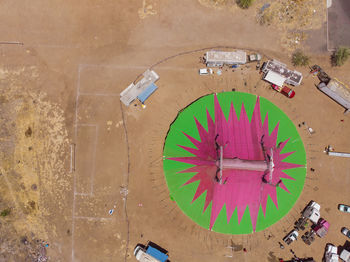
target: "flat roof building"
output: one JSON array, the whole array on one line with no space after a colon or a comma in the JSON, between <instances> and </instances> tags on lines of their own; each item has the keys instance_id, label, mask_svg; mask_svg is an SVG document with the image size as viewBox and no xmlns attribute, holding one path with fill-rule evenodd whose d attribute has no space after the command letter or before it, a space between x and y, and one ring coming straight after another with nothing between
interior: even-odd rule
<instances>
[{"instance_id":1,"label":"flat roof building","mask_svg":"<svg viewBox=\"0 0 350 262\"><path fill-rule=\"evenodd\" d=\"M270 60L263 64L263 66L262 71L266 74L270 71L271 71L285 78L285 83L288 84L295 86L300 85L301 82L303 77L301 73L297 71L293 71L288 69L286 65L276 60Z\"/></svg>"},{"instance_id":2,"label":"flat roof building","mask_svg":"<svg viewBox=\"0 0 350 262\"><path fill-rule=\"evenodd\" d=\"M247 62L247 57L246 52L239 50L233 52L215 51L214 50L206 52L205 60L208 67L216 67L225 65L244 64Z\"/></svg>"}]
</instances>

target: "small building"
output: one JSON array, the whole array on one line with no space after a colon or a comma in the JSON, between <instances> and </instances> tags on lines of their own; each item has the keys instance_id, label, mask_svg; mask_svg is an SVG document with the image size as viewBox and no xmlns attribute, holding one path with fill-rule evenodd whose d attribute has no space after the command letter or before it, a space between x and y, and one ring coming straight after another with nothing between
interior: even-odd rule
<instances>
[{"instance_id":1,"label":"small building","mask_svg":"<svg viewBox=\"0 0 350 262\"><path fill-rule=\"evenodd\" d=\"M317 87L319 90L331 98L339 104L343 106L345 109L345 113L349 113L350 111L350 88L338 80L336 79L331 79L327 84L323 82L320 83Z\"/></svg>"},{"instance_id":2,"label":"small building","mask_svg":"<svg viewBox=\"0 0 350 262\"><path fill-rule=\"evenodd\" d=\"M127 106L128 106L137 98L139 99L141 103L145 103L144 102L158 87L154 84L159 78L158 74L155 71L147 69L143 74L143 78L139 81L136 84L132 83L124 90L120 93L120 100Z\"/></svg>"},{"instance_id":3,"label":"small building","mask_svg":"<svg viewBox=\"0 0 350 262\"><path fill-rule=\"evenodd\" d=\"M219 67L224 65L245 64L247 61L247 56L246 52L239 50L233 52L217 51L211 50L213 51L210 51L206 52L205 59L207 67Z\"/></svg>"},{"instance_id":4,"label":"small building","mask_svg":"<svg viewBox=\"0 0 350 262\"><path fill-rule=\"evenodd\" d=\"M265 75L270 72L273 72L281 76L281 77L285 78L285 83L293 86L297 86L300 85L303 77L301 73L297 71L293 71L288 69L286 65L276 60L270 60L263 64L262 71Z\"/></svg>"}]
</instances>

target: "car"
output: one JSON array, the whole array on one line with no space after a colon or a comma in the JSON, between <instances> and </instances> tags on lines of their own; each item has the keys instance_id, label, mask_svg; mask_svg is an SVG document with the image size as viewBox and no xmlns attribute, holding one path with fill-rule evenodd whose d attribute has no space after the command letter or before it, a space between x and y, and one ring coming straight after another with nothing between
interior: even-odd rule
<instances>
[{"instance_id":1,"label":"car","mask_svg":"<svg viewBox=\"0 0 350 262\"><path fill-rule=\"evenodd\" d=\"M209 68L201 68L203 69L199 69L199 75L206 75L213 74L213 70L211 68L207 69Z\"/></svg>"},{"instance_id":2,"label":"car","mask_svg":"<svg viewBox=\"0 0 350 262\"><path fill-rule=\"evenodd\" d=\"M275 91L279 92L289 98L293 98L295 95L295 91L286 86L281 87L274 84L271 85L271 86Z\"/></svg>"},{"instance_id":3,"label":"car","mask_svg":"<svg viewBox=\"0 0 350 262\"><path fill-rule=\"evenodd\" d=\"M348 237L349 239L350 237L350 230L348 228L344 227L341 229L341 233Z\"/></svg>"},{"instance_id":4,"label":"car","mask_svg":"<svg viewBox=\"0 0 350 262\"><path fill-rule=\"evenodd\" d=\"M350 213L350 206L343 204L339 204L338 208L340 211Z\"/></svg>"}]
</instances>

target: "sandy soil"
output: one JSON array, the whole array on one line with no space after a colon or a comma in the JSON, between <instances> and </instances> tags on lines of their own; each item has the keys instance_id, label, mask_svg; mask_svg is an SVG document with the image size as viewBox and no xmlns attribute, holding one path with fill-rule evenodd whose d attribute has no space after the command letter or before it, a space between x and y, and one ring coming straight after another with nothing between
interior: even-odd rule
<instances>
[{"instance_id":1,"label":"sandy soil","mask_svg":"<svg viewBox=\"0 0 350 262\"><path fill-rule=\"evenodd\" d=\"M315 89L316 79L307 75L307 68L298 68L305 76L302 86L295 88L296 97L290 100L273 91L263 82L255 69L255 64L244 66L234 72L226 70L222 76L200 77L197 72L203 51L176 56L153 67L160 76L157 92L147 101L147 109L142 109L138 103L127 108L119 102L119 93L147 68L167 57L187 51L209 47L222 46L254 50L288 63L290 54L283 43L284 29L275 30L278 25L260 26L256 17L259 1L249 10L207 7L196 1L124 0L82 1L64 2L55 0L50 2L40 1L4 2L0 14L4 22L0 27L2 41L18 41L24 45L0 45L1 58L0 67L1 103L0 120L2 124L1 141L0 210L10 208L10 215L0 218L1 246L0 261L38 261L38 256L47 257L51 261L136 261L131 252L137 243L146 243L149 239L170 251L170 261L277 261L277 257L290 258L289 248L281 250L278 243L291 228L301 209L312 199L322 204L321 214L331 223L331 230L325 239L318 239L309 248L301 240L291 246L298 256L312 256L320 262L326 242L342 245L346 239L340 233L340 227L347 226L348 216L337 211L337 205L349 199L349 178L350 162L346 159L328 157L322 151L329 143L340 151L349 151L350 143L347 138L350 128L350 116L344 116L342 108ZM308 165L317 171L308 173L304 190L294 209L282 220L265 231L245 236L230 236L209 232L190 221L169 198L162 169L162 147L168 128L180 109L204 94L233 89L266 97L281 108L296 125L304 121L317 131L311 137L304 128L299 128L307 153ZM311 56L312 61L322 66L332 76L349 84L349 62L340 68L331 68L328 52ZM302 48L310 51L310 46L302 44ZM71 145L75 151L74 158L71 154ZM320 30L316 25L310 29Z\"/></svg>"}]
</instances>

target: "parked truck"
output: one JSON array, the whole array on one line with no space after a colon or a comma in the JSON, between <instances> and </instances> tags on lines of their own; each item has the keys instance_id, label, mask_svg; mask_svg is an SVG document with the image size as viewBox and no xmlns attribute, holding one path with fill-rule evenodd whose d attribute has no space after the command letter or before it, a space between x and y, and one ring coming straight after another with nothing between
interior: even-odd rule
<instances>
[{"instance_id":1,"label":"parked truck","mask_svg":"<svg viewBox=\"0 0 350 262\"><path fill-rule=\"evenodd\" d=\"M152 246L149 244L146 246L140 245L140 244L136 246L134 250L134 254L137 260L141 262L166 262L168 259L168 255L166 251L156 247Z\"/></svg>"},{"instance_id":2,"label":"parked truck","mask_svg":"<svg viewBox=\"0 0 350 262\"><path fill-rule=\"evenodd\" d=\"M324 257L324 261L327 262L338 262L339 260L338 250L337 247L332 244L327 244L325 253Z\"/></svg>"},{"instance_id":3,"label":"parked truck","mask_svg":"<svg viewBox=\"0 0 350 262\"><path fill-rule=\"evenodd\" d=\"M304 210L302 215L310 220L313 224L317 224L319 219L320 219L320 205L314 201L311 201L308 205Z\"/></svg>"},{"instance_id":4,"label":"parked truck","mask_svg":"<svg viewBox=\"0 0 350 262\"><path fill-rule=\"evenodd\" d=\"M299 234L297 230L292 230L288 235L284 237L283 241L289 245L290 244L298 238Z\"/></svg>"}]
</instances>

